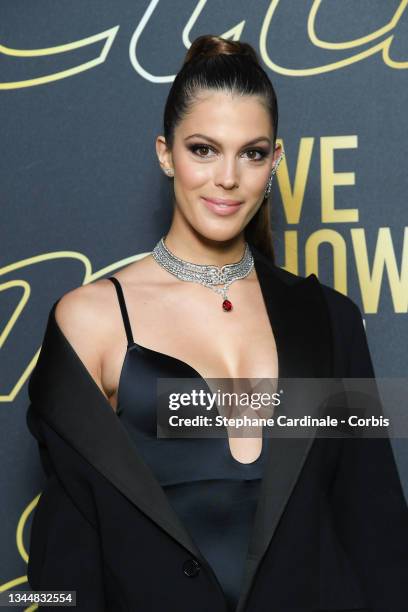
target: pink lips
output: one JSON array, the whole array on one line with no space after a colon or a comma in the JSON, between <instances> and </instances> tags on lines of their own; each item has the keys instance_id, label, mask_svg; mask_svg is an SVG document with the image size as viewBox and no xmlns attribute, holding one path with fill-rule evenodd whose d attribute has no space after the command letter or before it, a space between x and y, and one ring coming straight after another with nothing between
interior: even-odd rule
<instances>
[{"instance_id":1,"label":"pink lips","mask_svg":"<svg viewBox=\"0 0 408 612\"><path fill-rule=\"evenodd\" d=\"M209 199L202 197L202 199L207 208L219 215L223 216L232 214L238 210L241 206L241 202L232 200L220 199Z\"/></svg>"}]
</instances>

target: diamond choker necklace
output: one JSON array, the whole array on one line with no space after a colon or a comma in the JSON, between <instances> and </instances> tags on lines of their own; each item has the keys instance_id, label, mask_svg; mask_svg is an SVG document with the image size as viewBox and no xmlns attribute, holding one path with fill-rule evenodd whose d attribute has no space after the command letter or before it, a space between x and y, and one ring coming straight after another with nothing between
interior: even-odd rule
<instances>
[{"instance_id":1,"label":"diamond choker necklace","mask_svg":"<svg viewBox=\"0 0 408 612\"><path fill-rule=\"evenodd\" d=\"M232 304L227 295L228 287L235 281L246 277L252 270L254 266L254 260L248 244L246 241L244 254L240 261L222 266L197 264L183 260L171 253L164 243L164 238L163 236L153 249L152 254L155 260L166 270L181 280L192 282L197 282L215 291L223 297L222 308L227 312L232 310ZM224 284L223 289L215 286L220 284Z\"/></svg>"}]
</instances>

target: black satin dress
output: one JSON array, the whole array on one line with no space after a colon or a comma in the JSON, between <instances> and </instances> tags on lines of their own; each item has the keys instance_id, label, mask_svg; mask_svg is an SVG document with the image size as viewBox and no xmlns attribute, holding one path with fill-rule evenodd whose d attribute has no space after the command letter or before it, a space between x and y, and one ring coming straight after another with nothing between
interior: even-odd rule
<instances>
[{"instance_id":1,"label":"black satin dress","mask_svg":"<svg viewBox=\"0 0 408 612\"><path fill-rule=\"evenodd\" d=\"M176 358L140 345L134 342L122 288L116 277L109 277L116 289L127 338L128 346L119 381L117 415L130 435L144 461L151 469L189 534L214 571L225 594L230 612L235 612L238 601L249 539L254 519L267 451L268 437L263 437L262 452L256 461L246 464L239 462L232 457L227 438L158 438L156 426L157 378L196 378L204 380L193 367Z\"/></svg>"}]
</instances>

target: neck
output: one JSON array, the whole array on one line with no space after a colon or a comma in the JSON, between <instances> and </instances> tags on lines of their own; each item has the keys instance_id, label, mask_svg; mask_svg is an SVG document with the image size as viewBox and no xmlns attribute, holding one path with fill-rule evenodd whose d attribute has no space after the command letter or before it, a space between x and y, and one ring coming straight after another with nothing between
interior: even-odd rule
<instances>
[{"instance_id":1,"label":"neck","mask_svg":"<svg viewBox=\"0 0 408 612\"><path fill-rule=\"evenodd\" d=\"M184 240L170 231L164 236L164 242L167 248L176 256L191 263L206 265L215 265L221 267L224 265L238 262L244 254L246 241L243 234L226 241L218 241L210 240L202 236L197 237L193 239Z\"/></svg>"}]
</instances>

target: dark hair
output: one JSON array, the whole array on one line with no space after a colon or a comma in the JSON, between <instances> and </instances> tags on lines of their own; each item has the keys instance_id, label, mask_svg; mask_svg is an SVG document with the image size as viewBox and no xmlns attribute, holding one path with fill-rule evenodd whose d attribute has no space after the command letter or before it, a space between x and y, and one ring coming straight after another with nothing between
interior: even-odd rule
<instances>
[{"instance_id":1,"label":"dark hair","mask_svg":"<svg viewBox=\"0 0 408 612\"><path fill-rule=\"evenodd\" d=\"M185 56L184 63L175 78L168 95L164 111L164 134L168 148L173 149L175 129L197 98L200 90L225 90L242 95L255 95L260 97L270 114L273 128L273 145L275 147L278 124L278 109L276 95L272 84L268 76L261 66L256 52L250 44L244 42L227 40L215 35L202 35L195 39ZM267 198L245 228L245 239L274 262L275 261L272 237L270 209Z\"/></svg>"}]
</instances>

